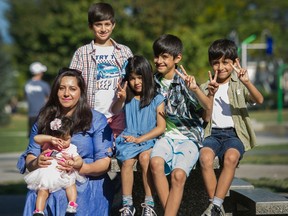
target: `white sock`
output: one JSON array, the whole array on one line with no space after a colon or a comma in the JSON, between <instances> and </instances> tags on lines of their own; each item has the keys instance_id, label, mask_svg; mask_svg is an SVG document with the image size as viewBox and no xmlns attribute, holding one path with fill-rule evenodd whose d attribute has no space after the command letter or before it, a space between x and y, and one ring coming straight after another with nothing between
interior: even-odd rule
<instances>
[{"instance_id":1,"label":"white sock","mask_svg":"<svg viewBox=\"0 0 288 216\"><path fill-rule=\"evenodd\" d=\"M222 206L224 200L219 198L215 196L214 195L213 202L212 203L217 206L220 207Z\"/></svg>"}]
</instances>

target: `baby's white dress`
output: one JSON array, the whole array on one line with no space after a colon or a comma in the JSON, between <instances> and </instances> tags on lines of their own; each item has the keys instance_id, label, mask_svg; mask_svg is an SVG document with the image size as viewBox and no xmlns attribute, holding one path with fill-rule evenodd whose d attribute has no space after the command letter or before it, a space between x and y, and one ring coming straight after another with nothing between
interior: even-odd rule
<instances>
[{"instance_id":1,"label":"baby's white dress","mask_svg":"<svg viewBox=\"0 0 288 216\"><path fill-rule=\"evenodd\" d=\"M63 153L72 157L78 156L77 149L76 145L70 144L69 148L64 149L60 152L55 155L53 160L51 160L52 164L45 168L39 168L27 174L24 178L25 182L27 183L27 187L32 190L48 189L50 193L54 192L62 188L65 188L70 186L78 181L79 183L83 183L87 180L85 177L80 175L77 171L68 172L60 170L56 167L60 165L56 162L63 159L62 154Z\"/></svg>"}]
</instances>

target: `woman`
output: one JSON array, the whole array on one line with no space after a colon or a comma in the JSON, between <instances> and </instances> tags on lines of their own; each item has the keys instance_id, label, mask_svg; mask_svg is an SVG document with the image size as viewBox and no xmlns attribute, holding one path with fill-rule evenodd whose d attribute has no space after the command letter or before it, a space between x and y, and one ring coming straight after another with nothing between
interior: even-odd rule
<instances>
[{"instance_id":1,"label":"woman","mask_svg":"<svg viewBox=\"0 0 288 216\"><path fill-rule=\"evenodd\" d=\"M60 118L66 116L70 117L74 123L73 129L74 133L72 137L71 142L77 146L78 152L83 159L84 163L78 172L83 175L88 179L85 183L77 186L77 191L78 195L77 200L78 206L76 215L84 216L97 215L101 216L110 214L110 208L112 204L113 194L114 193L112 183L107 174L106 174L109 169L110 162L110 158L112 154L112 132L110 128L107 124L107 120L104 115L90 108L87 102L85 82L79 71L73 69L65 68L60 71L53 83L50 96L45 106L41 109L36 124L33 126L29 144L26 150L20 157L17 166L21 173L24 173L26 169L30 172L39 168L46 167L50 164L53 158L45 155L49 150L41 151L40 147L33 139L35 135L43 133L45 134L49 126L49 122L56 118ZM61 216L65 215L66 207L68 203L64 189L51 194L47 200L47 204L44 211L45 215ZM37 195L35 191L29 190L26 199L23 215L32 215L35 205ZM68 165L63 162L59 162L59 169L69 171L74 168Z\"/></svg>"}]
</instances>

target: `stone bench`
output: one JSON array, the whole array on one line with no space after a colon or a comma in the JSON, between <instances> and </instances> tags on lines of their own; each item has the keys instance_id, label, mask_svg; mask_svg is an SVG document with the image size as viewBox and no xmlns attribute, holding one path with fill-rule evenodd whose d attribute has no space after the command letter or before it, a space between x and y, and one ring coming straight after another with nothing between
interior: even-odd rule
<instances>
[{"instance_id":1,"label":"stone bench","mask_svg":"<svg viewBox=\"0 0 288 216\"><path fill-rule=\"evenodd\" d=\"M179 216L183 215L184 216L197 216L201 215L208 206L208 196L206 192L200 168L198 164L191 172L186 182L182 201L178 215ZM136 215L141 215L142 209L140 205L144 200L144 196L145 196L143 188L141 170L139 163L137 163L134 168L134 176L133 199L134 205L136 209ZM120 168L116 160L111 162L111 169L113 165L113 172L115 176L115 184L119 190L118 191L114 198L112 213L112 216L120 215L119 210L122 206L121 187L121 183ZM156 195L155 197L155 210L158 216L164 215L162 207ZM220 174L219 163L217 157L214 162L214 168L217 176ZM167 176L169 182L170 180L170 176ZM240 185L240 182L237 183Z\"/></svg>"},{"instance_id":2,"label":"stone bench","mask_svg":"<svg viewBox=\"0 0 288 216\"><path fill-rule=\"evenodd\" d=\"M231 189L230 194L233 203L235 207L234 211L235 215L243 216L262 215L288 215L288 199L276 193L271 192L267 190L261 189Z\"/></svg>"},{"instance_id":3,"label":"stone bench","mask_svg":"<svg viewBox=\"0 0 288 216\"><path fill-rule=\"evenodd\" d=\"M255 189L253 185L248 182L238 178L234 178L230 188L226 196L224 203L224 208L226 212L226 216L235 215L239 216L266 215L288 215L288 200L275 193L259 189ZM199 163L191 172L187 180L185 185L183 197L178 216L198 216L202 214L209 204L208 201L208 196L206 192ZM134 178L133 199L136 210L136 215L141 215L142 209L140 205L143 201L145 196L143 188L141 170L139 163L134 165ZM115 179L114 178L117 193L114 199L112 212L112 216L119 216L119 210L122 206L121 184L120 168L116 160L110 166L114 166L113 171ZM157 196L155 196L155 210L158 216L164 215L163 210ZM217 177L219 176L221 171L217 157L214 161L214 170ZM170 176L166 177L170 180Z\"/></svg>"}]
</instances>

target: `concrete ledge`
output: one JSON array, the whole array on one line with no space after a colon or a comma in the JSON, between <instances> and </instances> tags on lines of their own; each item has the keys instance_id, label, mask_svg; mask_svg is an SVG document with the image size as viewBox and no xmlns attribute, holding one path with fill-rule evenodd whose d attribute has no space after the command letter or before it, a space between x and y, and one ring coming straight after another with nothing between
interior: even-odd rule
<instances>
[{"instance_id":1,"label":"concrete ledge","mask_svg":"<svg viewBox=\"0 0 288 216\"><path fill-rule=\"evenodd\" d=\"M229 190L226 196L230 196L230 192L231 190L242 189L246 189L244 190L250 189L254 189L254 186L250 183L246 181L235 177L233 180Z\"/></svg>"},{"instance_id":2,"label":"concrete ledge","mask_svg":"<svg viewBox=\"0 0 288 216\"><path fill-rule=\"evenodd\" d=\"M230 191L231 197L233 201L236 205L236 209L237 215L243 215L247 216L254 215L288 215L288 199L278 194L262 189L234 189Z\"/></svg>"}]
</instances>

